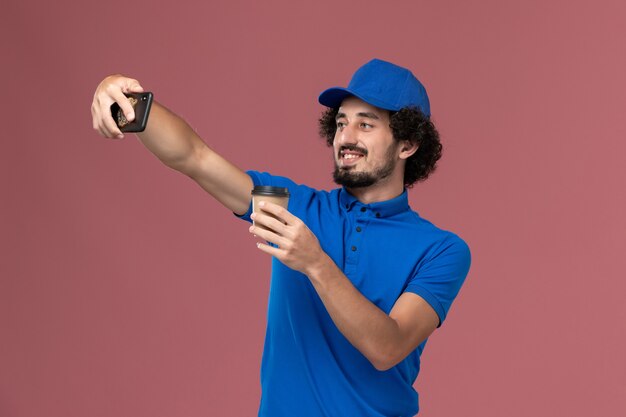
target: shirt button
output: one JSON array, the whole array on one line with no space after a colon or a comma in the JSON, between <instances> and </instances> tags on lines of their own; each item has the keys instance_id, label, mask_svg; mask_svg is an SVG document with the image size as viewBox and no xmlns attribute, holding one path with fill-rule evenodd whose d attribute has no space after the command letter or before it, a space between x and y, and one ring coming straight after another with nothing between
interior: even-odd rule
<instances>
[{"instance_id":1,"label":"shirt button","mask_svg":"<svg viewBox=\"0 0 626 417\"><path fill-rule=\"evenodd\" d=\"M357 232L361 232L362 230L360 226L357 226L356 229Z\"/></svg>"},{"instance_id":2,"label":"shirt button","mask_svg":"<svg viewBox=\"0 0 626 417\"><path fill-rule=\"evenodd\" d=\"M360 211L363 212L365 212L367 209L365 207L361 207Z\"/></svg>"},{"instance_id":3,"label":"shirt button","mask_svg":"<svg viewBox=\"0 0 626 417\"><path fill-rule=\"evenodd\" d=\"M356 246L352 246L351 249L352 251L356 251L357 249L357 247Z\"/></svg>"},{"instance_id":4,"label":"shirt button","mask_svg":"<svg viewBox=\"0 0 626 417\"><path fill-rule=\"evenodd\" d=\"M380 213L376 213L376 217L379 218L380 218Z\"/></svg>"}]
</instances>

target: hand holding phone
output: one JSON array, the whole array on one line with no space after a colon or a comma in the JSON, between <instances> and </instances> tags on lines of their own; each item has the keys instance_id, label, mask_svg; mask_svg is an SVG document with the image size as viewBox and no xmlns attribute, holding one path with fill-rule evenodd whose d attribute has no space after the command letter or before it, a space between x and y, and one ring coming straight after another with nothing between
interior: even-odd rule
<instances>
[{"instance_id":1,"label":"hand holding phone","mask_svg":"<svg viewBox=\"0 0 626 417\"><path fill-rule=\"evenodd\" d=\"M125 93L125 95L129 100L133 108L135 115L135 119L132 121L128 121L125 116L123 111L117 103L113 103L111 106L111 114L121 132L143 132L146 127L153 99L153 94L150 92L143 92L141 93Z\"/></svg>"}]
</instances>

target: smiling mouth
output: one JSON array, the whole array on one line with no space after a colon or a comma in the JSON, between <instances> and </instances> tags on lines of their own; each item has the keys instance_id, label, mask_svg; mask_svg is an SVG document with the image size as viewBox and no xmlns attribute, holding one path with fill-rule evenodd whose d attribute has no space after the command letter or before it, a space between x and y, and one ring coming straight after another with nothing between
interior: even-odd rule
<instances>
[{"instance_id":1,"label":"smiling mouth","mask_svg":"<svg viewBox=\"0 0 626 417\"><path fill-rule=\"evenodd\" d=\"M367 155L367 151L363 149L355 147L342 147L339 152L339 160L343 162L344 164L351 165L361 159Z\"/></svg>"}]
</instances>

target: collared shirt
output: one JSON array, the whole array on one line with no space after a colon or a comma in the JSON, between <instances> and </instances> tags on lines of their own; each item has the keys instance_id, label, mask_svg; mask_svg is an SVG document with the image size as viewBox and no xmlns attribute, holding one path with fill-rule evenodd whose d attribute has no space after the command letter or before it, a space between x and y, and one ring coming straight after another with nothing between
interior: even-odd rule
<instances>
[{"instance_id":1,"label":"collared shirt","mask_svg":"<svg viewBox=\"0 0 626 417\"><path fill-rule=\"evenodd\" d=\"M338 416L414 416L418 411L418 395L413 386L420 369L420 356L425 346L424 342L396 366L386 371L378 371L338 330L308 278L273 258L265 343L261 369L262 395L259 416L275 417ZM438 314L441 325L469 270L470 254L468 246L455 234L438 228L410 209L406 190L395 199L364 205L343 188L327 192L296 184L289 179L249 170L254 185L268 185L288 188L290 192L289 211L302 220L317 237L322 248L363 295L383 311L389 313L399 296L406 291L417 294L426 300ZM242 218L250 221L251 208Z\"/></svg>"}]
</instances>

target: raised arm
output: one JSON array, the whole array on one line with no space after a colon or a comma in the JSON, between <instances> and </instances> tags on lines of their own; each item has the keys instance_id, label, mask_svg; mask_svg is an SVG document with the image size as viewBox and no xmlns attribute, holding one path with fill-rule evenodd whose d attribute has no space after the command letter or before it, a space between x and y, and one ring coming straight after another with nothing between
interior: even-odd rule
<instances>
[{"instance_id":1,"label":"raised arm","mask_svg":"<svg viewBox=\"0 0 626 417\"><path fill-rule=\"evenodd\" d=\"M237 214L244 214L248 209L251 198L252 180L247 174L212 150L183 119L155 101L150 114L146 130L137 135L145 147L167 166L190 177L227 208ZM137 80L120 75L111 75L103 80L96 89L92 105L93 128L106 138L119 139L125 137L117 127L110 113L110 107L114 102L118 103L129 121L135 120L131 104L123 93L144 91Z\"/></svg>"}]
</instances>

